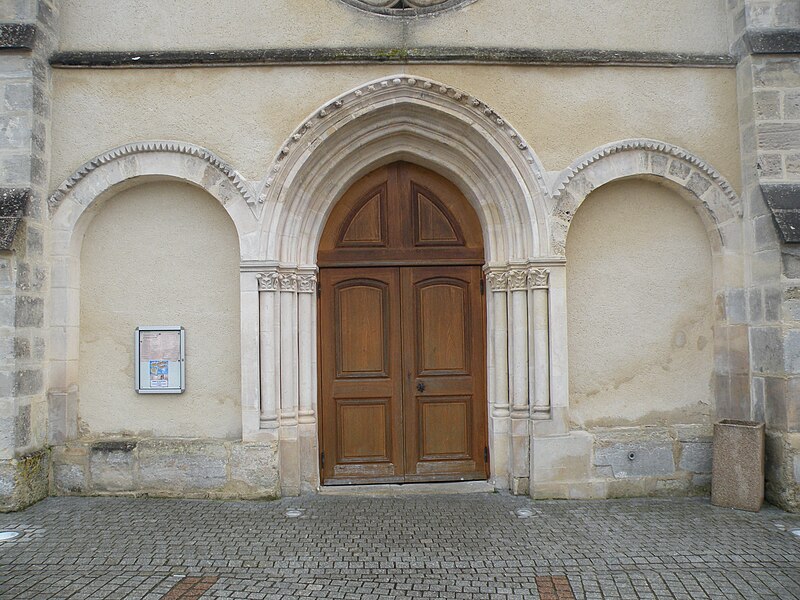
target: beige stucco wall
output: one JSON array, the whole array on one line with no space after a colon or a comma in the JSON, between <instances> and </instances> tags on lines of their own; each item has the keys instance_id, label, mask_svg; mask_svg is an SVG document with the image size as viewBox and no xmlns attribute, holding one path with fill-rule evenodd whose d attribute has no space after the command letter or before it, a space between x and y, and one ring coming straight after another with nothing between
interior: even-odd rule
<instances>
[{"instance_id":1,"label":"beige stucco wall","mask_svg":"<svg viewBox=\"0 0 800 600\"><path fill-rule=\"evenodd\" d=\"M218 153L250 179L262 180L282 143L309 114L332 98L364 82L402 71L396 66L274 67L125 70L58 70L54 71L53 140L52 187L56 186L85 161L117 145L145 139L175 139L200 144ZM580 68L473 66L408 67L407 73L430 77L461 89L486 101L519 130L550 170L560 170L580 155L604 143L630 137L650 137L681 145L711 163L738 187L739 173L735 70L727 69L638 68L624 67Z\"/></svg>"},{"instance_id":2,"label":"beige stucco wall","mask_svg":"<svg viewBox=\"0 0 800 600\"><path fill-rule=\"evenodd\" d=\"M568 337L570 385L570 415L578 428L640 424L707 423L712 410L713 334L711 255L708 237L694 209L675 192L652 182L634 180L613 183L592 192L576 214L569 230L567 246Z\"/></svg>"},{"instance_id":3,"label":"beige stucco wall","mask_svg":"<svg viewBox=\"0 0 800 600\"><path fill-rule=\"evenodd\" d=\"M86 232L81 253L81 306L79 422L83 435L120 434L158 436L237 438L241 433L240 388L239 256L236 230L222 207L208 194L187 184L171 182L147 183L119 193L104 204ZM140 325L183 325L186 330L186 391L180 395L140 395L134 392L134 329Z\"/></svg>"},{"instance_id":4,"label":"beige stucco wall","mask_svg":"<svg viewBox=\"0 0 800 600\"><path fill-rule=\"evenodd\" d=\"M426 46L563 48L668 51L727 53L725 0L616 0L587 7L585 0L477 0L467 6L432 17L399 20L367 14L336 0L228 0L222 3L211 0L138 0L134 2L110 2L106 0L64 0L61 4L61 48L67 50L133 50L258 48L351 47L355 46L404 47Z\"/></svg>"}]
</instances>

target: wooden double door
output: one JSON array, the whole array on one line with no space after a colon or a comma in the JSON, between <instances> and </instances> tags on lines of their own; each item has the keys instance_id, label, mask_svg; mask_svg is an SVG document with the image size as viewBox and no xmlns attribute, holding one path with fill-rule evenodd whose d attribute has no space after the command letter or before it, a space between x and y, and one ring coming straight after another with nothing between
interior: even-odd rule
<instances>
[{"instance_id":1,"label":"wooden double door","mask_svg":"<svg viewBox=\"0 0 800 600\"><path fill-rule=\"evenodd\" d=\"M323 484L441 481L487 479L488 461L485 388L484 300L481 265L482 249L479 224L469 204L452 184L434 173L406 163L395 163L368 175L347 192L332 213L320 245L319 327L320 335L321 477Z\"/></svg>"}]
</instances>

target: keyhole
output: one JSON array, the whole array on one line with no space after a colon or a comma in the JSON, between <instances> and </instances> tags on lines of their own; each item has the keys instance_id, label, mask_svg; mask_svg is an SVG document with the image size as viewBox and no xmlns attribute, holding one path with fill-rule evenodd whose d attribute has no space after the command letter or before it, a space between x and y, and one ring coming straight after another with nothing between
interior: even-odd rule
<instances>
[{"instance_id":1,"label":"keyhole","mask_svg":"<svg viewBox=\"0 0 800 600\"><path fill-rule=\"evenodd\" d=\"M425 384L421 382L418 382L416 388L418 392L424 392L425 388Z\"/></svg>"}]
</instances>

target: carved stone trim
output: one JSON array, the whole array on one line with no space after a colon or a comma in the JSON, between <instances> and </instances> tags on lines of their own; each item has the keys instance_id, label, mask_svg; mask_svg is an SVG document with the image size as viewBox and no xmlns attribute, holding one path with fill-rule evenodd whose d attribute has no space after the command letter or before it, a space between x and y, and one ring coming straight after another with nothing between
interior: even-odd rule
<instances>
[{"instance_id":1,"label":"carved stone trim","mask_svg":"<svg viewBox=\"0 0 800 600\"><path fill-rule=\"evenodd\" d=\"M549 282L550 270L541 268L530 268L527 273L528 279L528 288L533 289L545 288L549 287Z\"/></svg>"},{"instance_id":2,"label":"carved stone trim","mask_svg":"<svg viewBox=\"0 0 800 600\"><path fill-rule=\"evenodd\" d=\"M396 75L369 82L341 95L318 109L308 118L288 137L275 157L258 196L258 202L263 203L276 185L276 180L286 164L295 156L303 153L320 138L328 120L339 111L346 110L350 113L361 112L367 106L390 97L412 97L416 98L437 97L468 110L472 117L481 120L488 128L498 130L503 133L508 141L532 168L533 174L543 189L546 187L543 175L543 167L520 133L492 108L480 99L451 86L418 76Z\"/></svg>"},{"instance_id":3,"label":"carved stone trim","mask_svg":"<svg viewBox=\"0 0 800 600\"><path fill-rule=\"evenodd\" d=\"M434 13L453 8L458 6L476 1L474 0L340 0L345 3L358 9L378 15L406 17Z\"/></svg>"},{"instance_id":4,"label":"carved stone trim","mask_svg":"<svg viewBox=\"0 0 800 600\"><path fill-rule=\"evenodd\" d=\"M261 272L256 275L259 286L259 291L270 292L284 292L313 293L316 291L317 279L316 273L303 272L299 272L291 270L274 270L276 271Z\"/></svg>"},{"instance_id":5,"label":"carved stone trim","mask_svg":"<svg viewBox=\"0 0 800 600\"><path fill-rule=\"evenodd\" d=\"M65 180L51 196L48 201L51 215L69 191L90 173L101 166L131 155L159 152L176 153L194 156L206 162L220 171L251 206L255 204L255 195L249 184L235 169L212 152L202 147L187 143L174 141L150 141L130 144L118 147L94 158L84 164Z\"/></svg>"},{"instance_id":6,"label":"carved stone trim","mask_svg":"<svg viewBox=\"0 0 800 600\"><path fill-rule=\"evenodd\" d=\"M676 158L686 163L691 167L698 170L720 188L730 202L738 216L742 214L740 200L730 184L721 174L707 163L683 148L664 142L648 139L631 139L611 143L600 147L581 157L575 161L558 176L553 186L552 196L559 197L573 179L590 165L607 156L623 152L638 151L645 151L664 155ZM651 168L647 171L657 175L665 174Z\"/></svg>"},{"instance_id":7,"label":"carved stone trim","mask_svg":"<svg viewBox=\"0 0 800 600\"><path fill-rule=\"evenodd\" d=\"M509 291L523 291L527 289L527 271L523 269L512 269L507 272L508 280L508 287Z\"/></svg>"}]
</instances>

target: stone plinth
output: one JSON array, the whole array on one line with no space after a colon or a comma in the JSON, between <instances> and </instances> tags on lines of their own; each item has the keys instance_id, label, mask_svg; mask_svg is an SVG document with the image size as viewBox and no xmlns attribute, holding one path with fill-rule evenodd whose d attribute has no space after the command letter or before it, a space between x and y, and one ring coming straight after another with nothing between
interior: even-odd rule
<instances>
[{"instance_id":1,"label":"stone plinth","mask_svg":"<svg viewBox=\"0 0 800 600\"><path fill-rule=\"evenodd\" d=\"M759 511L764 498L764 488L765 424L757 422L732 420L722 420L714 425L712 481L712 505L752 511Z\"/></svg>"}]
</instances>

